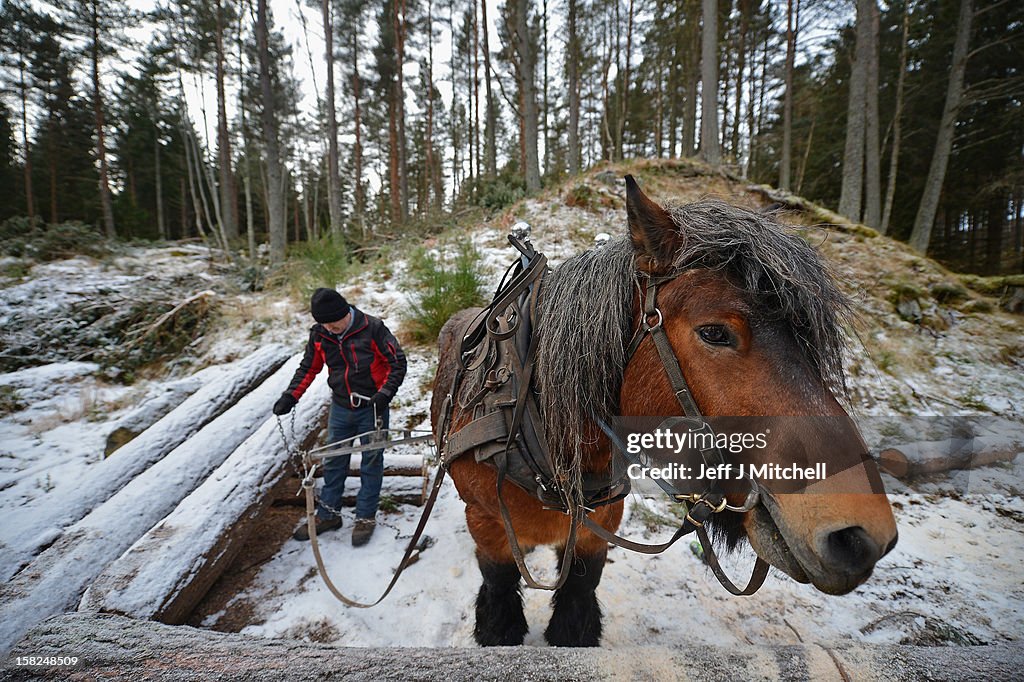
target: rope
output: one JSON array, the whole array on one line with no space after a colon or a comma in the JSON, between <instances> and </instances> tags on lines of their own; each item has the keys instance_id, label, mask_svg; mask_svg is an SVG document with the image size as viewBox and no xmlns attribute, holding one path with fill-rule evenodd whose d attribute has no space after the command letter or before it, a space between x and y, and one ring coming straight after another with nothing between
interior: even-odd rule
<instances>
[{"instance_id":1,"label":"rope","mask_svg":"<svg viewBox=\"0 0 1024 682\"><path fill-rule=\"evenodd\" d=\"M316 531L316 504L339 517L342 513L323 503L316 494L314 477L318 464L314 461L309 448L293 448L283 426L281 418L277 415L277 426L283 440L290 464L295 468L294 460L297 455L300 459L302 468L302 483L298 494L305 493L306 503L306 521L310 542L318 572L331 594L344 604L356 608L369 608L378 604L386 598L396 584L403 571L417 559L418 546L428 519L435 503L446 473L443 463L439 462L433 485L416 528L409 540L402 558L385 590L375 601L367 603L356 601L346 596L335 586L326 569L321 552ZM289 429L294 437L294 422L295 414L293 410Z\"/></svg>"}]
</instances>

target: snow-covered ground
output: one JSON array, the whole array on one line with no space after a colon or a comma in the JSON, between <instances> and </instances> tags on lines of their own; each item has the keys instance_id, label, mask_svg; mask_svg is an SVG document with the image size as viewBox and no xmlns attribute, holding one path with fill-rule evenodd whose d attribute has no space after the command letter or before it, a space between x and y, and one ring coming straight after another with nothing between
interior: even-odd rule
<instances>
[{"instance_id":1,"label":"snow-covered ground","mask_svg":"<svg viewBox=\"0 0 1024 682\"><path fill-rule=\"evenodd\" d=\"M823 643L854 639L872 642L963 644L1019 640L1024 634L1024 459L933 480L911 488L887 478L900 532L899 546L878 564L871 579L850 596L828 597L773 570L761 591L747 599L726 594L685 542L654 558L612 549L598 593L606 614L603 646L689 642ZM234 312L196 351L193 365L177 364L169 377L142 378L126 387L98 379L96 365L68 360L0 375L0 393L18 407L0 416L0 513L24 506L53 489L83 479L102 461L107 434L146 402L164 400L172 381L181 399L217 378L217 364L238 359L273 341L301 350L309 320L302 307L282 298L228 291L219 294ZM356 646L472 646L474 600L480 580L460 501L447 482L426 531L435 541L407 571L387 601L372 609L348 609L333 599L317 575L308 545L290 539L228 607L245 602L254 615L242 632L271 637L292 637ZM845 235L827 247L862 316L861 343L851 353L854 414L953 414L978 410L1019 421L1024 417L1024 370L1002 351L1021 337L1021 320L1005 314L965 315L937 337L900 320L870 286L856 282L858 250L884 248L895 262L903 257L898 248L881 242L866 246ZM69 300L111 286L131 286L132 278L189 274L215 285L218 278L200 249L135 250L107 265L81 258L35 267L25 282L0 289L3 321L17 308L18 315L55 316ZM346 516L346 529L322 537L323 556L337 585L357 599L373 599L384 588L418 519L419 507L401 507L399 513L381 514L377 532L368 547L353 550L348 538L353 518ZM517 215L533 224L535 242L554 264L589 244L598 232L622 234L625 214L620 208L571 209L556 195L526 202ZM398 260L337 285L353 302L399 331L410 300L400 277L406 262ZM431 348L409 347L410 371L393 405L392 427L428 428L429 389L437 359ZM507 214L471 232L489 281L495 281L514 254L503 240L513 216ZM628 500L624 534L653 540L671 535L671 528L654 522L672 515L663 500L634 497ZM550 609L548 592L525 590L529 644L541 645ZM753 559L749 548L723 560L732 575L743 581ZM527 557L548 578L554 573L555 554L544 548ZM619 189L609 185L605 190L613 203ZM455 242L442 240L431 243L443 250ZM204 623L215 628L219 613Z\"/></svg>"}]
</instances>

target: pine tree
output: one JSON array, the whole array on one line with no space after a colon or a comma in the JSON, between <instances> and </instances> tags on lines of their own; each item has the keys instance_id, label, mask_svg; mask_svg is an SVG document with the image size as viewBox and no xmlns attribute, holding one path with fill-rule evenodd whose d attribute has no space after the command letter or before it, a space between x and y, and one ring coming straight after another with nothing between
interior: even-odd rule
<instances>
[{"instance_id":1,"label":"pine tree","mask_svg":"<svg viewBox=\"0 0 1024 682\"><path fill-rule=\"evenodd\" d=\"M279 126L274 94L270 47L270 19L267 6L267 0L257 0L257 15L255 29L258 51L261 115L266 171L266 198L268 210L268 230L270 241L270 258L272 263L279 263L284 261L287 238L287 228L285 221L284 171L279 140Z\"/></svg>"},{"instance_id":2,"label":"pine tree","mask_svg":"<svg viewBox=\"0 0 1024 682\"><path fill-rule=\"evenodd\" d=\"M718 70L719 66L718 45L718 9L717 0L703 0L702 8L701 69L702 100L701 117L700 155L704 161L713 166L719 165L721 160L718 120Z\"/></svg>"},{"instance_id":3,"label":"pine tree","mask_svg":"<svg viewBox=\"0 0 1024 682\"><path fill-rule=\"evenodd\" d=\"M115 54L118 48L128 42L123 29L138 20L137 14L116 0L53 0L60 12L60 20L69 32L84 40L84 53L88 61L95 134L95 150L99 168L98 184L104 228L109 239L117 236L114 218L112 193L110 187L110 171L106 146L106 121L107 113L106 98L101 80L102 60Z\"/></svg>"},{"instance_id":4,"label":"pine tree","mask_svg":"<svg viewBox=\"0 0 1024 682\"><path fill-rule=\"evenodd\" d=\"M909 243L913 248L923 254L927 251L953 142L954 131L962 98L973 14L972 0L961 0L952 59L942 116L927 177Z\"/></svg>"}]
</instances>

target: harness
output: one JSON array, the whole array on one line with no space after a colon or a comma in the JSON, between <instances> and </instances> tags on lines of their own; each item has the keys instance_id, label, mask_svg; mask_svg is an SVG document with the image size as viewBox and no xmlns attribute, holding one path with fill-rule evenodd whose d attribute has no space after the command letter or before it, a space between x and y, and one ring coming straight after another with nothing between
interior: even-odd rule
<instances>
[{"instance_id":1,"label":"harness","mask_svg":"<svg viewBox=\"0 0 1024 682\"><path fill-rule=\"evenodd\" d=\"M770 565L758 556L748 585L740 589L724 574L703 524L715 513L751 511L758 502L761 492L754 480L742 506L731 506L716 484L702 494L683 494L663 479L654 479L676 501L687 505L686 519L670 540L660 544L637 543L609 531L588 516L595 508L623 499L631 490L625 472L614 479L610 473L585 475L581 491L572 490L554 461L547 444L536 391L532 383L539 334L533 333L532 324L536 316L547 261L522 233L510 235L508 240L522 255L505 273L490 304L466 326L460 350L460 363L443 408L437 436L443 469L472 450L477 462L487 462L497 470L497 502L511 551L526 585L541 589L558 589L566 580L579 525L607 542L639 553L656 554L666 550L682 537L696 531L709 566L725 589L737 596L752 595L763 583ZM540 501L545 508L565 512L571 520L558 578L553 584L540 584L529 572L502 493L507 478ZM657 287L674 277L648 277L640 324L626 351L627 364L647 337L651 337L690 431L710 433L709 446L700 449L701 455L708 467L726 463L712 429L697 406L663 327L664 316L657 306ZM594 420L618 451L637 464L641 463L605 421L594 415ZM463 411L472 411L473 419L450 435L451 418L456 402Z\"/></svg>"},{"instance_id":2,"label":"harness","mask_svg":"<svg viewBox=\"0 0 1024 682\"><path fill-rule=\"evenodd\" d=\"M527 586L554 591L563 585L568 576L577 535L581 526L607 542L629 550L647 554L660 554L684 536L695 532L703 548L705 560L723 587L736 596L748 596L760 589L770 566L758 556L747 586L739 588L723 572L703 524L713 515L724 511L745 512L752 510L764 492L754 480L742 506L731 506L716 484L702 494L682 493L665 479L654 479L671 498L687 506L684 522L668 541L658 544L638 543L609 531L588 516L597 508L623 499L631 489L626 473L613 477L611 473L586 474L577 490L551 456L533 381L539 335L533 330L548 260L530 244L527 225L516 225L508 240L522 255L507 269L490 303L464 328L456 373L441 408L435 439L441 458L422 514L395 572L382 595L374 602L362 603L343 595L329 578L317 542L313 472L324 457L396 444L384 442L359 445L334 445L303 453L307 525L316 564L327 587L336 598L351 607L368 608L381 602L392 590L404 570L416 560L422 535L451 463L472 451L476 460L494 466L497 473L496 491L499 510L513 557ZM539 500L546 509L560 511L570 516L570 527L557 578L551 585L538 582L528 569L502 493L508 479ZM657 287L673 277L648 277L641 322L626 351L627 364L647 337L651 337L690 431L711 433L710 446L700 451L708 467L726 463L712 430L697 406L663 328L664 317L657 305ZM617 450L633 463L643 465L639 455L631 452L604 419L591 416ZM455 404L474 417L454 433L449 433ZM400 442L415 442L431 438L406 432Z\"/></svg>"}]
</instances>

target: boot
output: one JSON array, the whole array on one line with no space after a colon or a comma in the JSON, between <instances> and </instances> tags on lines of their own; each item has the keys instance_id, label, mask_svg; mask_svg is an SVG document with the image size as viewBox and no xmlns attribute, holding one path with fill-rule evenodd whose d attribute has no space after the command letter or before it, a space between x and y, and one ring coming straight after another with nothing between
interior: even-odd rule
<instances>
[{"instance_id":1,"label":"boot","mask_svg":"<svg viewBox=\"0 0 1024 682\"><path fill-rule=\"evenodd\" d=\"M328 519L322 519L317 516L316 527L316 532L318 536L323 533L338 529L342 527L343 521L341 517L335 517ZM309 541L308 522L303 522L301 526L293 533L293 538L300 541Z\"/></svg>"},{"instance_id":2,"label":"boot","mask_svg":"<svg viewBox=\"0 0 1024 682\"><path fill-rule=\"evenodd\" d=\"M375 519L372 518L366 519L357 518L352 533L352 545L355 547L366 545L370 539L375 529Z\"/></svg>"}]
</instances>

